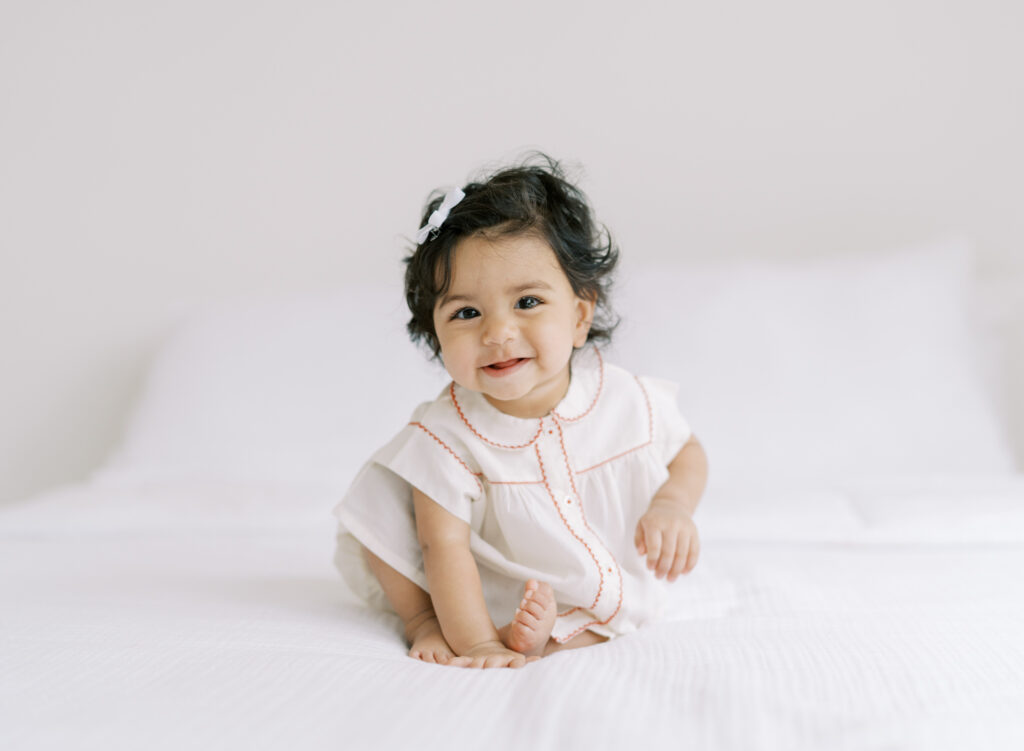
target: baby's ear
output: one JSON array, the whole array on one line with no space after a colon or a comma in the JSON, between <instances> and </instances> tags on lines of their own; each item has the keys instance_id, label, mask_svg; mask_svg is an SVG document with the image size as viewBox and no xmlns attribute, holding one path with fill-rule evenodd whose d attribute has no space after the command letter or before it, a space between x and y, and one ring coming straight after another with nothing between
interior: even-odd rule
<instances>
[{"instance_id":1,"label":"baby's ear","mask_svg":"<svg viewBox=\"0 0 1024 751\"><path fill-rule=\"evenodd\" d=\"M576 325L574 330L573 343L576 348L582 347L586 342L589 331L592 324L595 305L596 301L577 298L576 303Z\"/></svg>"}]
</instances>

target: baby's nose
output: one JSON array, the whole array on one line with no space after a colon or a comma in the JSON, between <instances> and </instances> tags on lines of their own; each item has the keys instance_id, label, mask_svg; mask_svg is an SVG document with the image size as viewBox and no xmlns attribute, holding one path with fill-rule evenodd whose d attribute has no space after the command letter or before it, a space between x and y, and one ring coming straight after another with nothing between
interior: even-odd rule
<instances>
[{"instance_id":1,"label":"baby's nose","mask_svg":"<svg viewBox=\"0 0 1024 751\"><path fill-rule=\"evenodd\" d=\"M489 319L484 331L484 344L502 344L515 338L518 330L511 316L496 316Z\"/></svg>"}]
</instances>

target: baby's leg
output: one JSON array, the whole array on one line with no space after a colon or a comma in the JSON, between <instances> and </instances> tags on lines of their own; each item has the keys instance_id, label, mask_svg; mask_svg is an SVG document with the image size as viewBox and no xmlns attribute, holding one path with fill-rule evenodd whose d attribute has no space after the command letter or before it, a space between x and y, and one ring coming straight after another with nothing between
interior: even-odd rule
<instances>
[{"instance_id":1,"label":"baby's leg","mask_svg":"<svg viewBox=\"0 0 1024 751\"><path fill-rule=\"evenodd\" d=\"M409 656L428 662L445 664L455 655L444 638L429 595L426 591L391 567L363 546L363 553L370 569L376 577L389 601L405 625L405 637L410 646Z\"/></svg>"}]
</instances>

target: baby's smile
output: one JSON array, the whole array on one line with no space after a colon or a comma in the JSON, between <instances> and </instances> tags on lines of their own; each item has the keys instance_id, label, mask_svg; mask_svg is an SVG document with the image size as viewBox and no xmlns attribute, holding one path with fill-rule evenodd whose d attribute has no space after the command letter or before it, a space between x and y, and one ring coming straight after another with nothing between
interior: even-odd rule
<instances>
[{"instance_id":1,"label":"baby's smile","mask_svg":"<svg viewBox=\"0 0 1024 751\"><path fill-rule=\"evenodd\" d=\"M483 367L482 370L488 375L494 377L504 377L518 371L521 367L529 361L529 358L512 358L503 361L492 363Z\"/></svg>"}]
</instances>

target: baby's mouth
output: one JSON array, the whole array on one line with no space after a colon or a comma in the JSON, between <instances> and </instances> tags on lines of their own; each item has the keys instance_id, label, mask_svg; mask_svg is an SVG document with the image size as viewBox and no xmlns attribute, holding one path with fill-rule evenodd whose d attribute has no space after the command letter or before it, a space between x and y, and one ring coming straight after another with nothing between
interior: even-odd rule
<instances>
[{"instance_id":1,"label":"baby's mouth","mask_svg":"<svg viewBox=\"0 0 1024 751\"><path fill-rule=\"evenodd\" d=\"M512 372L521 364L526 362L527 358L513 358L503 361L492 363L483 367L484 371L492 375L501 375Z\"/></svg>"}]
</instances>

